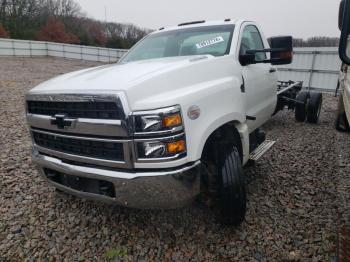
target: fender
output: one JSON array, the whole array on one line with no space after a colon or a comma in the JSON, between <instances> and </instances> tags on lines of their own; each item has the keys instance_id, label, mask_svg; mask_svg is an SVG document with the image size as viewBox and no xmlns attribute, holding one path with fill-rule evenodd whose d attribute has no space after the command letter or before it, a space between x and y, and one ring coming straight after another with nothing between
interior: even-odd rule
<instances>
[{"instance_id":1,"label":"fender","mask_svg":"<svg viewBox=\"0 0 350 262\"><path fill-rule=\"evenodd\" d=\"M206 142L209 138L211 134L218 129L223 126L227 124L232 124L233 126L238 132L240 136L242 146L243 154L243 164L247 163L249 159L249 130L248 126L244 120L244 116L241 115L237 113L232 113L234 114L229 114L218 119L214 122L204 131L197 149L196 156L199 160L201 158L204 148Z\"/></svg>"}]
</instances>

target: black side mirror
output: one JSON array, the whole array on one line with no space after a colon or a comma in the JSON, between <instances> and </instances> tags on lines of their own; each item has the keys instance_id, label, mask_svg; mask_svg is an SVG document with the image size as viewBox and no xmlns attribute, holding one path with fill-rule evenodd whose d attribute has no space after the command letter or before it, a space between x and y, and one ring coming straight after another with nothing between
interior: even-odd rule
<instances>
[{"instance_id":1,"label":"black side mirror","mask_svg":"<svg viewBox=\"0 0 350 262\"><path fill-rule=\"evenodd\" d=\"M251 64L255 64L257 62L255 61L256 55L254 54L248 54L250 53L246 54L248 53L241 55L239 56L239 60L242 66L246 66Z\"/></svg>"},{"instance_id":2,"label":"black side mirror","mask_svg":"<svg viewBox=\"0 0 350 262\"><path fill-rule=\"evenodd\" d=\"M271 64L274 65L281 65L288 64L292 63L293 57L293 38L290 36L281 36L279 37L273 37L269 39L269 40L271 47Z\"/></svg>"},{"instance_id":3,"label":"black side mirror","mask_svg":"<svg viewBox=\"0 0 350 262\"><path fill-rule=\"evenodd\" d=\"M339 55L344 64L350 65L350 57L347 51L349 49L348 46L350 42L349 38L350 32L350 0L343 0L340 4L339 13L339 27L341 30L341 34L339 50Z\"/></svg>"},{"instance_id":4,"label":"black side mirror","mask_svg":"<svg viewBox=\"0 0 350 262\"><path fill-rule=\"evenodd\" d=\"M293 38L290 36L282 36L278 37L273 37L269 39L269 42L271 47L270 49L252 50L247 50L245 55L240 55L240 63L244 66L251 64L266 63L270 63L273 65L281 65L288 64L292 63L293 57ZM256 53L271 53L271 59L259 61L256 61Z\"/></svg>"}]
</instances>

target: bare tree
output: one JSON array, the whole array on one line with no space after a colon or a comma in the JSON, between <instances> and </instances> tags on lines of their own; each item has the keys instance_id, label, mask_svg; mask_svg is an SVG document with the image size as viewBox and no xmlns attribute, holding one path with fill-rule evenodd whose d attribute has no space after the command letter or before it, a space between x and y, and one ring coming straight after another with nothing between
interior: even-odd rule
<instances>
[{"instance_id":1,"label":"bare tree","mask_svg":"<svg viewBox=\"0 0 350 262\"><path fill-rule=\"evenodd\" d=\"M50 19L54 18L63 23L67 34L72 34L79 37L81 44L90 45L107 46L119 48L129 48L148 33L148 30L142 29L130 24L108 23L104 23L86 17L81 10L81 7L73 0L0 0L0 22L12 38L27 39L36 39L39 31L44 32L44 28Z\"/></svg>"}]
</instances>

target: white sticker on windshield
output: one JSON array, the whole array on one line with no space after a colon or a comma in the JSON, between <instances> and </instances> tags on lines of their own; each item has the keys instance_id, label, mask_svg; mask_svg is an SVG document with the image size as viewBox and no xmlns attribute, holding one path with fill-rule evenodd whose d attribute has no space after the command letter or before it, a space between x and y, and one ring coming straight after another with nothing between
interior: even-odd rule
<instances>
[{"instance_id":1,"label":"white sticker on windshield","mask_svg":"<svg viewBox=\"0 0 350 262\"><path fill-rule=\"evenodd\" d=\"M212 38L214 39L206 40L197 44L196 45L197 49L199 49L213 45L220 43L225 41L223 37L221 36L217 36L219 37Z\"/></svg>"}]
</instances>

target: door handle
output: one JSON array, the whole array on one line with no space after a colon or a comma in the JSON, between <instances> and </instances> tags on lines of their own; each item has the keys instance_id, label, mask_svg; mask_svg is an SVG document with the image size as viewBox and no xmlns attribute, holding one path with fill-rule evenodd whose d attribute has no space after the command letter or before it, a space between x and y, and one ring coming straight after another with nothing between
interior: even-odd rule
<instances>
[{"instance_id":1,"label":"door handle","mask_svg":"<svg viewBox=\"0 0 350 262\"><path fill-rule=\"evenodd\" d=\"M270 68L269 71L269 73L273 73L277 72L277 69L275 68Z\"/></svg>"}]
</instances>

